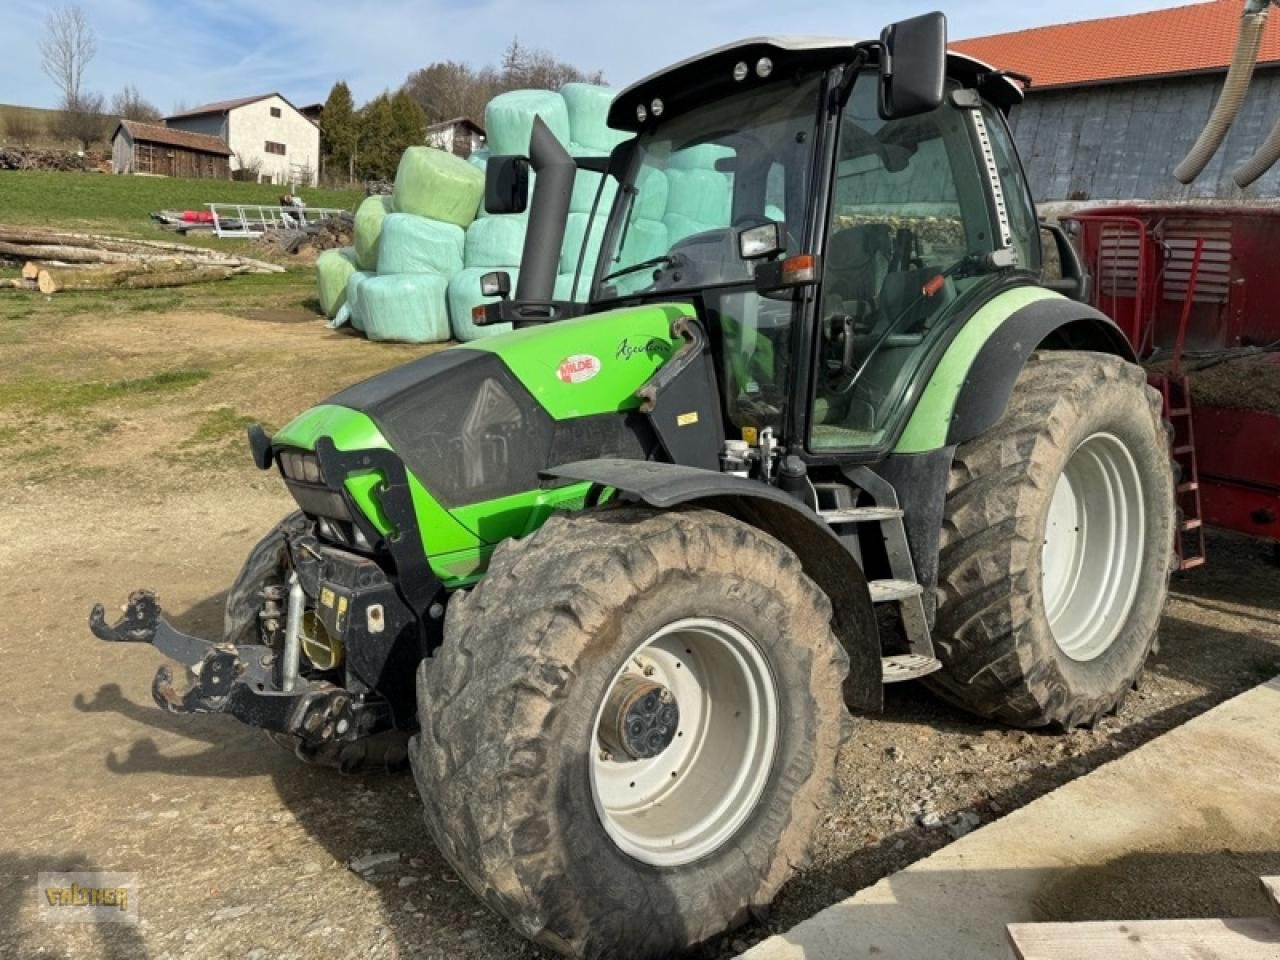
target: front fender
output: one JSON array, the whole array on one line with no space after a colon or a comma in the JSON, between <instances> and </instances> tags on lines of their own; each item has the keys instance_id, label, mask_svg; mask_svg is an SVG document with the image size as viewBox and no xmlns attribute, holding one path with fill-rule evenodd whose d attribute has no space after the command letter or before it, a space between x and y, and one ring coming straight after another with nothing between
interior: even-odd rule
<instances>
[{"instance_id":1,"label":"front fender","mask_svg":"<svg viewBox=\"0 0 1280 960\"><path fill-rule=\"evenodd\" d=\"M598 459L567 464L543 471L549 477L589 482L600 488L615 488L625 499L636 500L661 510L690 504L728 514L757 528L788 546L798 557L804 571L828 596L833 606L833 628L850 657L850 672L844 692L849 707L872 712L883 708L883 692L880 640L866 577L852 554L819 516L802 503L772 487L756 481L685 466L620 459Z\"/></svg>"}]
</instances>

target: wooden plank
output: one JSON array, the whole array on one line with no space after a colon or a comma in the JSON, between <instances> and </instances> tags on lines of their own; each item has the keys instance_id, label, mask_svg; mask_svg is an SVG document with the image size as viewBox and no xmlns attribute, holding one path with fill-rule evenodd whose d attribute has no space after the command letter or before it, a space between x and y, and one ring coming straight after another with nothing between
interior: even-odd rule
<instances>
[{"instance_id":1,"label":"wooden plank","mask_svg":"<svg viewBox=\"0 0 1280 960\"><path fill-rule=\"evenodd\" d=\"M1264 890L1279 913L1280 911L1280 877L1263 877L1261 881Z\"/></svg>"},{"instance_id":2,"label":"wooden plank","mask_svg":"<svg viewBox=\"0 0 1280 960\"><path fill-rule=\"evenodd\" d=\"M1235 919L1023 924L1011 924L1007 929L1015 960L1275 960L1280 954L1280 921L1269 918Z\"/></svg>"}]
</instances>

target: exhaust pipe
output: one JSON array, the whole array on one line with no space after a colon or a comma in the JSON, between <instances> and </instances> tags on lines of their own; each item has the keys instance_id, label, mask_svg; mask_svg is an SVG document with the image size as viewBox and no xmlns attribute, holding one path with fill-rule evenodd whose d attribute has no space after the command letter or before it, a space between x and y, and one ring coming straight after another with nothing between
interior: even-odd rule
<instances>
[{"instance_id":1,"label":"exhaust pipe","mask_svg":"<svg viewBox=\"0 0 1280 960\"><path fill-rule=\"evenodd\" d=\"M577 168L575 162L540 117L535 117L532 128L529 155L532 168L537 177L519 273L515 298L517 302L550 302L553 298Z\"/></svg>"},{"instance_id":2,"label":"exhaust pipe","mask_svg":"<svg viewBox=\"0 0 1280 960\"><path fill-rule=\"evenodd\" d=\"M1174 175L1181 183L1189 185L1201 174L1217 152L1233 125L1247 95L1260 50L1272 0L1247 0L1235 51L1228 72L1223 91L1203 131L1187 156L1174 171ZM1237 176L1262 156L1262 152L1238 171ZM1280 149L1280 136L1277 137L1276 147ZM1280 127L1275 134L1280 135Z\"/></svg>"}]
</instances>

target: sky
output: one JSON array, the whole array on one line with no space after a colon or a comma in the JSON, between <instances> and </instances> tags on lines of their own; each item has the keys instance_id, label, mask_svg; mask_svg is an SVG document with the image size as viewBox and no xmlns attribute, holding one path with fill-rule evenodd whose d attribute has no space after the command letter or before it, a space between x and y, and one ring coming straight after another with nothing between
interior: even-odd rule
<instances>
[{"instance_id":1,"label":"sky","mask_svg":"<svg viewBox=\"0 0 1280 960\"><path fill-rule=\"evenodd\" d=\"M324 100L333 82L345 78L359 103L400 84L412 70L443 58L478 64L495 63L513 36L587 70L602 69L609 84L619 88L674 61L729 41L762 34L813 34L858 37L877 36L884 23L940 8L948 14L951 36L957 39L1060 22L1144 11L1174 5L1179 0L1074 0L1070 3L1027 3L1023 0L884 0L878 3L851 3L847 0L790 0L784 3L735 0L647 0L629 4L556 0L238 0L80 0L98 36L98 53L87 70L86 87L108 96L131 82L164 113L206 102L277 91L299 106ZM45 18L58 3L35 0L6 0L0 39L0 103L53 107L59 95L40 69L39 40Z\"/></svg>"}]
</instances>

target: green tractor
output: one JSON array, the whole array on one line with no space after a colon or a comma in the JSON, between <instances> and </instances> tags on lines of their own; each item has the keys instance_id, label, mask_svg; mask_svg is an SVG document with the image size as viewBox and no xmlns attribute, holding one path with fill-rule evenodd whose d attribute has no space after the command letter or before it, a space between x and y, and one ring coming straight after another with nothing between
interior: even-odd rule
<instances>
[{"instance_id":1,"label":"green tractor","mask_svg":"<svg viewBox=\"0 0 1280 960\"><path fill-rule=\"evenodd\" d=\"M1013 726L1073 728L1114 712L1142 674L1165 602L1175 522L1174 482L1160 404L1114 323L1081 302L1087 281L1065 236L1052 233L1063 278L1041 282L1041 231L1005 118L1022 91L1008 75L946 49L945 20L939 13L891 25L877 42L777 38L743 41L679 63L624 90L611 106L610 126L634 134L606 159L573 161L539 122L527 157L492 160L485 203L494 214L524 209L532 171L538 176L517 290L503 273L485 278L497 301L476 311L479 322L512 324L513 331L424 357L343 391L273 435L249 431L257 466L277 470L300 508L256 547L228 597L225 635L212 643L174 630L149 592L138 592L114 626L97 607L90 622L99 638L152 643L187 669L183 684L164 666L153 683L156 703L173 712L226 712L262 729L306 760L345 768L412 766L434 842L475 893L527 937L571 956L664 957L738 925L802 866L835 786L836 758L854 716L882 708L884 684L918 678L948 702ZM583 304L552 296L571 192L583 168L615 192ZM729 183L729 202L671 215L664 171L696 168L707 185Z\"/></svg>"}]
</instances>

